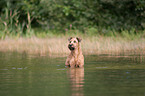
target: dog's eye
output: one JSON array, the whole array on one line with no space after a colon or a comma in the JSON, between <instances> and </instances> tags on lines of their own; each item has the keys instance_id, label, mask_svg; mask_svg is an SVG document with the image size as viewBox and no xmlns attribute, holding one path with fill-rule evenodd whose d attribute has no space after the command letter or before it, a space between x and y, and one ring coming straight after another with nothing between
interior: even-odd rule
<instances>
[{"instance_id":1,"label":"dog's eye","mask_svg":"<svg viewBox=\"0 0 145 96\"><path fill-rule=\"evenodd\" d=\"M72 41L68 42L71 43L71 42Z\"/></svg>"},{"instance_id":2,"label":"dog's eye","mask_svg":"<svg viewBox=\"0 0 145 96\"><path fill-rule=\"evenodd\" d=\"M76 43L76 41L73 42Z\"/></svg>"}]
</instances>

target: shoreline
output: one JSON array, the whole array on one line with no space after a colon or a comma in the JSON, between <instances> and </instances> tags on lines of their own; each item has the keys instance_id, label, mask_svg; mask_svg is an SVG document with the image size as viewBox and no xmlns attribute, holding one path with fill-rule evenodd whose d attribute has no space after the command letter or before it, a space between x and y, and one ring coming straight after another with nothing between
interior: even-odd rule
<instances>
[{"instance_id":1,"label":"shoreline","mask_svg":"<svg viewBox=\"0 0 145 96\"><path fill-rule=\"evenodd\" d=\"M38 54L41 56L49 55L50 56L55 54L56 55L67 56L69 53L70 52L68 48L67 49L68 40L67 42L68 38L66 37L59 38L61 37L42 38L33 37L31 38L24 38L12 39L8 38L4 40L0 40L0 46L1 44L0 51L3 52L15 52L31 54ZM134 53L145 54L145 39L143 38L131 40L125 39L121 37L120 38L106 37L84 37L86 38L82 38L82 44L81 42L82 51L84 55L90 55L107 54L122 54L131 52Z\"/></svg>"}]
</instances>

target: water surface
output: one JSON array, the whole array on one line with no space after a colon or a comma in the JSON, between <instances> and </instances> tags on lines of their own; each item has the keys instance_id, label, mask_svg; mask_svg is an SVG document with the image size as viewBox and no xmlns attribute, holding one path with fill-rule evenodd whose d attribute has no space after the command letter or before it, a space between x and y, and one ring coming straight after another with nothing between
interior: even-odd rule
<instances>
[{"instance_id":1,"label":"water surface","mask_svg":"<svg viewBox=\"0 0 145 96\"><path fill-rule=\"evenodd\" d=\"M85 67L83 68L65 68L64 64L66 57L59 57L39 56L31 55L15 53L0 53L0 96L145 96L145 55L124 55L126 56L121 55L113 56L106 55L102 55L96 56L98 55L85 56Z\"/></svg>"}]
</instances>

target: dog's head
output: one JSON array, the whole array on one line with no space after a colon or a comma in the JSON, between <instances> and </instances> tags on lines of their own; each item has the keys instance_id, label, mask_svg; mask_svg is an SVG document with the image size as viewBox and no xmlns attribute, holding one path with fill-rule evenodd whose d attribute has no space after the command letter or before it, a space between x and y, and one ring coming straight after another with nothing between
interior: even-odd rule
<instances>
[{"instance_id":1,"label":"dog's head","mask_svg":"<svg viewBox=\"0 0 145 96\"><path fill-rule=\"evenodd\" d=\"M71 50L76 50L74 49L78 48L79 44L80 43L82 39L78 37L72 38L74 37L71 37L67 40L69 41L68 48Z\"/></svg>"}]
</instances>

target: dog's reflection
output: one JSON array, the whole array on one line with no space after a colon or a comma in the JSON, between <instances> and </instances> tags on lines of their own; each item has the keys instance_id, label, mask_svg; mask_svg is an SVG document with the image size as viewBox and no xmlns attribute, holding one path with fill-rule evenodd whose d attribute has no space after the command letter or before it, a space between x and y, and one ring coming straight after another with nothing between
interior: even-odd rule
<instances>
[{"instance_id":1,"label":"dog's reflection","mask_svg":"<svg viewBox=\"0 0 145 96\"><path fill-rule=\"evenodd\" d=\"M68 76L70 80L71 84L72 96L83 96L83 92L84 80L84 68L69 68L68 72Z\"/></svg>"}]
</instances>

